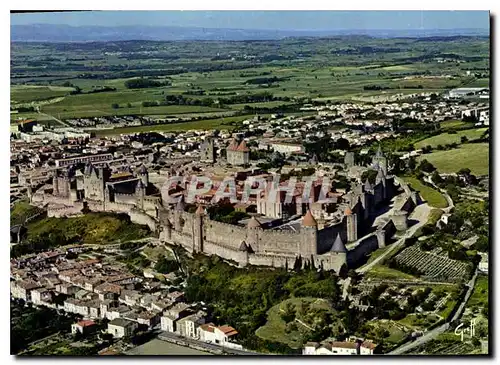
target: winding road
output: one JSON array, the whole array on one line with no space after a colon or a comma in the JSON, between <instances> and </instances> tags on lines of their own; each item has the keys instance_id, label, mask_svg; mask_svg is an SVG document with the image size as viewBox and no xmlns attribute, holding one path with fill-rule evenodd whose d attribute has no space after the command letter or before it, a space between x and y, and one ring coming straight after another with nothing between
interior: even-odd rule
<instances>
[{"instance_id":1,"label":"winding road","mask_svg":"<svg viewBox=\"0 0 500 365\"><path fill-rule=\"evenodd\" d=\"M435 338L440 334L450 329L452 322L460 318L471 295L473 291L476 279L478 274L477 268L475 273L469 282L467 283L468 289L466 294L461 302L459 307L454 315L451 320L436 328L426 333L421 337L412 342L405 344L390 352L385 355L400 355L413 349Z\"/></svg>"}]
</instances>

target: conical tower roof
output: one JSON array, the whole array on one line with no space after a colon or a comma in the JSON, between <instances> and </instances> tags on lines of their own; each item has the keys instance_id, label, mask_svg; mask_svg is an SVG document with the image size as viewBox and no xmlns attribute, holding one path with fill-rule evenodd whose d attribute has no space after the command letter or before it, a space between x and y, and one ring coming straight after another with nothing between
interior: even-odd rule
<instances>
[{"instance_id":1,"label":"conical tower roof","mask_svg":"<svg viewBox=\"0 0 500 365\"><path fill-rule=\"evenodd\" d=\"M377 151L375 156L378 157L384 157L381 147L381 146L379 143Z\"/></svg>"},{"instance_id":2,"label":"conical tower roof","mask_svg":"<svg viewBox=\"0 0 500 365\"><path fill-rule=\"evenodd\" d=\"M350 207L348 206L347 206L344 212L344 213L347 217L347 215L352 215L353 213Z\"/></svg>"},{"instance_id":3,"label":"conical tower roof","mask_svg":"<svg viewBox=\"0 0 500 365\"><path fill-rule=\"evenodd\" d=\"M332 246L331 251L334 252L339 252L343 253L347 252L346 246L345 245L341 237L339 232L337 236L337 237Z\"/></svg>"},{"instance_id":4,"label":"conical tower roof","mask_svg":"<svg viewBox=\"0 0 500 365\"><path fill-rule=\"evenodd\" d=\"M248 248L245 241L242 241L239 248L240 251L247 251L248 249Z\"/></svg>"},{"instance_id":5,"label":"conical tower roof","mask_svg":"<svg viewBox=\"0 0 500 365\"><path fill-rule=\"evenodd\" d=\"M198 205L197 209L195 213L197 214L195 215L203 215L205 212L204 207L203 209L202 205Z\"/></svg>"},{"instance_id":6,"label":"conical tower roof","mask_svg":"<svg viewBox=\"0 0 500 365\"><path fill-rule=\"evenodd\" d=\"M364 188L365 186L365 190L372 190L373 188L373 187L368 178L365 181Z\"/></svg>"},{"instance_id":7,"label":"conical tower roof","mask_svg":"<svg viewBox=\"0 0 500 365\"><path fill-rule=\"evenodd\" d=\"M233 151L237 150L238 146L238 142L233 138L231 142L227 148L228 150L232 150Z\"/></svg>"},{"instance_id":8,"label":"conical tower roof","mask_svg":"<svg viewBox=\"0 0 500 365\"><path fill-rule=\"evenodd\" d=\"M378 171L376 178L377 180L382 179L386 178L385 177L385 175L382 169L379 168Z\"/></svg>"},{"instance_id":9,"label":"conical tower roof","mask_svg":"<svg viewBox=\"0 0 500 365\"><path fill-rule=\"evenodd\" d=\"M175 210L180 211L184 211L185 207L184 200L184 198L182 194L179 200L176 205Z\"/></svg>"},{"instance_id":10,"label":"conical tower roof","mask_svg":"<svg viewBox=\"0 0 500 365\"><path fill-rule=\"evenodd\" d=\"M302 226L307 227L317 227L317 223L310 210L308 210L305 215L302 222Z\"/></svg>"},{"instance_id":11,"label":"conical tower roof","mask_svg":"<svg viewBox=\"0 0 500 365\"><path fill-rule=\"evenodd\" d=\"M236 150L242 152L248 152L249 150L249 148L248 148L245 140L243 140L239 145Z\"/></svg>"},{"instance_id":12,"label":"conical tower roof","mask_svg":"<svg viewBox=\"0 0 500 365\"><path fill-rule=\"evenodd\" d=\"M147 169L144 164L141 164L141 165L138 170L138 173L141 174L146 174L148 173Z\"/></svg>"}]
</instances>

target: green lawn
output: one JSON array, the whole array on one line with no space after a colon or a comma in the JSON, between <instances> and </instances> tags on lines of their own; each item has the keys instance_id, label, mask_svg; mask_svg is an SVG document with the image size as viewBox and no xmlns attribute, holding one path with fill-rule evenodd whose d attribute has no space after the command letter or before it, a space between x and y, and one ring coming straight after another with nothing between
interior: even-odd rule
<instances>
[{"instance_id":1,"label":"green lawn","mask_svg":"<svg viewBox=\"0 0 500 365\"><path fill-rule=\"evenodd\" d=\"M478 129L473 129L458 131L454 134L444 133L425 139L416 143L415 146L417 148L421 148L429 145L433 147L437 147L439 145L443 145L449 144L454 142L460 144L462 136L466 136L469 140L478 139L488 128L476 128Z\"/></svg>"},{"instance_id":2,"label":"green lawn","mask_svg":"<svg viewBox=\"0 0 500 365\"><path fill-rule=\"evenodd\" d=\"M373 267L366 273L367 277L381 278L390 279L415 279L415 277L409 274L378 264Z\"/></svg>"},{"instance_id":3,"label":"green lawn","mask_svg":"<svg viewBox=\"0 0 500 365\"><path fill-rule=\"evenodd\" d=\"M413 177L404 176L406 177L402 177L406 183L408 183L414 190L418 192L425 201L431 206L438 208L446 208L448 205L446 200L444 196L438 191L433 188L423 184L421 181Z\"/></svg>"},{"instance_id":4,"label":"green lawn","mask_svg":"<svg viewBox=\"0 0 500 365\"><path fill-rule=\"evenodd\" d=\"M418 157L420 159L426 159L436 167L441 173L455 173L463 168L469 168L474 175L489 175L489 143L475 143L473 144L465 144L456 149L445 151L438 151Z\"/></svg>"}]
</instances>

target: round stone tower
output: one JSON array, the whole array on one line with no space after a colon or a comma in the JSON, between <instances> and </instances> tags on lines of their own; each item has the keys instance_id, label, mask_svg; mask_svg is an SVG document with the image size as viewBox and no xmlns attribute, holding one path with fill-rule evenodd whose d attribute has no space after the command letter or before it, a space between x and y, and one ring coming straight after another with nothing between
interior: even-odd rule
<instances>
[{"instance_id":1,"label":"round stone tower","mask_svg":"<svg viewBox=\"0 0 500 365\"><path fill-rule=\"evenodd\" d=\"M317 255L317 243L318 229L318 225L310 210L308 210L302 220L300 250L299 254L303 257L309 259L313 255Z\"/></svg>"},{"instance_id":2,"label":"round stone tower","mask_svg":"<svg viewBox=\"0 0 500 365\"><path fill-rule=\"evenodd\" d=\"M247 225L247 238L246 243L247 247L255 252L259 252L259 232L263 231L262 230L262 227L259 221L253 216L250 220Z\"/></svg>"},{"instance_id":3,"label":"round stone tower","mask_svg":"<svg viewBox=\"0 0 500 365\"><path fill-rule=\"evenodd\" d=\"M357 240L357 215L353 214L353 213L350 207L347 207L344 212L346 221L346 225L347 239L348 242L352 242Z\"/></svg>"}]
</instances>

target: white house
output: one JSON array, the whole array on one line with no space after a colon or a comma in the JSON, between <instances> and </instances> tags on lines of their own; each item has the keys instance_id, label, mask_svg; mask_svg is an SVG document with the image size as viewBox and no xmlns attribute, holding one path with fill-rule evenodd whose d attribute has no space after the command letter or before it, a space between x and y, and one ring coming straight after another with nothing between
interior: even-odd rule
<instances>
[{"instance_id":1,"label":"white house","mask_svg":"<svg viewBox=\"0 0 500 365\"><path fill-rule=\"evenodd\" d=\"M362 341L354 342L336 342L329 342L324 344L320 344L315 342L308 342L305 346L303 350L303 355L372 355L376 345L371 342L367 341L361 342Z\"/></svg>"},{"instance_id":2,"label":"white house","mask_svg":"<svg viewBox=\"0 0 500 365\"><path fill-rule=\"evenodd\" d=\"M174 316L169 315L165 315L161 317L161 329L164 331L171 332L175 332L175 324L176 318L174 318Z\"/></svg>"},{"instance_id":3,"label":"white house","mask_svg":"<svg viewBox=\"0 0 500 365\"><path fill-rule=\"evenodd\" d=\"M130 336L138 326L138 323L123 319L124 318L117 318L112 320L112 321L108 323L108 332L116 338L120 338Z\"/></svg>"},{"instance_id":4,"label":"white house","mask_svg":"<svg viewBox=\"0 0 500 365\"><path fill-rule=\"evenodd\" d=\"M78 322L73 324L72 324L71 328L72 330L72 334L76 334L78 332L84 335L93 331L96 327L95 322L91 320L82 320Z\"/></svg>"},{"instance_id":5,"label":"white house","mask_svg":"<svg viewBox=\"0 0 500 365\"><path fill-rule=\"evenodd\" d=\"M217 327L212 323L201 325L198 329L199 336L200 341L202 341L226 347L237 349L243 349L242 346L234 342L235 337L238 333L233 327L226 325Z\"/></svg>"}]
</instances>

